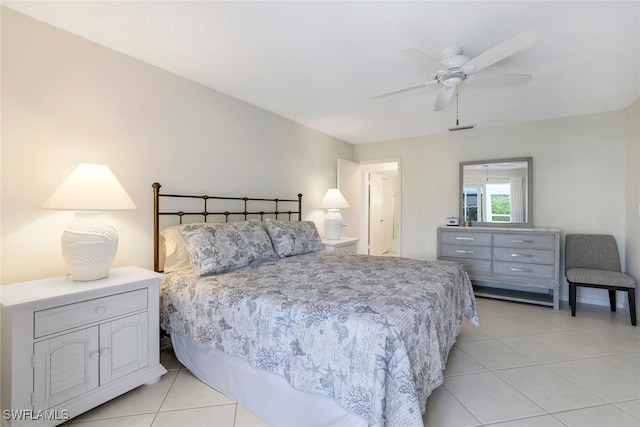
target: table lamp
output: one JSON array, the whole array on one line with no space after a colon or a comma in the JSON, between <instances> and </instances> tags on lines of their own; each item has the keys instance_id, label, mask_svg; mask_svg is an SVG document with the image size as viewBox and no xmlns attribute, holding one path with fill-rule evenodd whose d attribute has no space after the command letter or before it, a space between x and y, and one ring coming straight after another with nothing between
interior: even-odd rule
<instances>
[{"instance_id":1,"label":"table lamp","mask_svg":"<svg viewBox=\"0 0 640 427\"><path fill-rule=\"evenodd\" d=\"M73 220L65 229L62 236L62 254L73 281L91 281L107 277L117 251L118 237L116 229L109 225L92 219L89 212L137 209L136 205L107 166L98 164L81 163L76 168L41 207L46 209L75 211Z\"/></svg>"},{"instance_id":2,"label":"table lamp","mask_svg":"<svg viewBox=\"0 0 640 427\"><path fill-rule=\"evenodd\" d=\"M340 213L340 209L345 208L349 208L350 206L342 194L336 187L328 190L326 194L320 203L319 208L327 208L327 213L324 221L325 237L330 240L339 240L341 232L344 226L343 219Z\"/></svg>"}]
</instances>

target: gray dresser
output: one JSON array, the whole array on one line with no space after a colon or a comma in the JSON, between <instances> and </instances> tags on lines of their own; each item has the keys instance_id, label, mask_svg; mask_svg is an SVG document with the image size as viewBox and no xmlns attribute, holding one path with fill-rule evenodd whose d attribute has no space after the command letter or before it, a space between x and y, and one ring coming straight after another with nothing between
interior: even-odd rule
<instances>
[{"instance_id":1,"label":"gray dresser","mask_svg":"<svg viewBox=\"0 0 640 427\"><path fill-rule=\"evenodd\" d=\"M559 269L560 247L560 230L552 228L537 228L527 229L488 227L452 227L442 226L437 229L438 246L437 253L438 259L456 261L462 263L473 282L476 295L518 301L549 305L558 310L560 282ZM530 288L542 288L548 291L538 292ZM510 287L502 288L498 284L508 284Z\"/></svg>"}]
</instances>

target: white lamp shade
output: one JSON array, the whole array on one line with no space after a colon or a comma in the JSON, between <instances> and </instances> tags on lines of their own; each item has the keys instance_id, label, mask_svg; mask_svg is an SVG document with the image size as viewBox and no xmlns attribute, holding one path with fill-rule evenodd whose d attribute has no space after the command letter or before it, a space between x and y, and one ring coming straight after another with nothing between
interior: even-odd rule
<instances>
[{"instance_id":1,"label":"white lamp shade","mask_svg":"<svg viewBox=\"0 0 640 427\"><path fill-rule=\"evenodd\" d=\"M330 209L335 209L350 208L350 205L341 193L337 188L333 188L328 190L326 194L320 203L319 208Z\"/></svg>"},{"instance_id":2,"label":"white lamp shade","mask_svg":"<svg viewBox=\"0 0 640 427\"><path fill-rule=\"evenodd\" d=\"M136 206L107 165L87 163L81 163L76 168L41 207L45 209L82 211L96 211L127 210L136 209Z\"/></svg>"}]
</instances>

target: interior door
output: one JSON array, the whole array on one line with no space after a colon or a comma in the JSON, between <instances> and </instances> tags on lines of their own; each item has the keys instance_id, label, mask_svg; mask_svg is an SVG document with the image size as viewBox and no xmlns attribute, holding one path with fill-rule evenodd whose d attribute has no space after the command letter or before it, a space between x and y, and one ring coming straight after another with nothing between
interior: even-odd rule
<instances>
[{"instance_id":1,"label":"interior door","mask_svg":"<svg viewBox=\"0 0 640 427\"><path fill-rule=\"evenodd\" d=\"M381 174L377 173L369 173L369 235L370 255L382 255L388 253L391 248L391 242L393 234L393 226L392 205L393 201L391 185L388 178Z\"/></svg>"},{"instance_id":2,"label":"interior door","mask_svg":"<svg viewBox=\"0 0 640 427\"><path fill-rule=\"evenodd\" d=\"M359 164L345 159L337 159L337 187L343 195L351 207L346 209L341 209L341 215L343 216L345 227L342 232L342 236L349 237L357 237L361 239L362 198L362 186L361 169Z\"/></svg>"}]
</instances>

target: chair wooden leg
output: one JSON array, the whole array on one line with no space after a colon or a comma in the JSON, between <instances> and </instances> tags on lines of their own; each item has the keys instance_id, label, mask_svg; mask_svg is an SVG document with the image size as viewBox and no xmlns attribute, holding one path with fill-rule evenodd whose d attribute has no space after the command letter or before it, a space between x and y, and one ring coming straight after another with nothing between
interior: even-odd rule
<instances>
[{"instance_id":1,"label":"chair wooden leg","mask_svg":"<svg viewBox=\"0 0 640 427\"><path fill-rule=\"evenodd\" d=\"M615 312L616 310L616 290L614 289L608 289L610 304L610 308L612 312Z\"/></svg>"},{"instance_id":2,"label":"chair wooden leg","mask_svg":"<svg viewBox=\"0 0 640 427\"><path fill-rule=\"evenodd\" d=\"M569 282L569 303L571 307L571 313L574 318L576 314L576 285L573 283Z\"/></svg>"},{"instance_id":3,"label":"chair wooden leg","mask_svg":"<svg viewBox=\"0 0 640 427\"><path fill-rule=\"evenodd\" d=\"M628 290L628 298L631 321L632 326L636 326L637 324L636 312L635 293L635 289L632 288Z\"/></svg>"}]
</instances>

